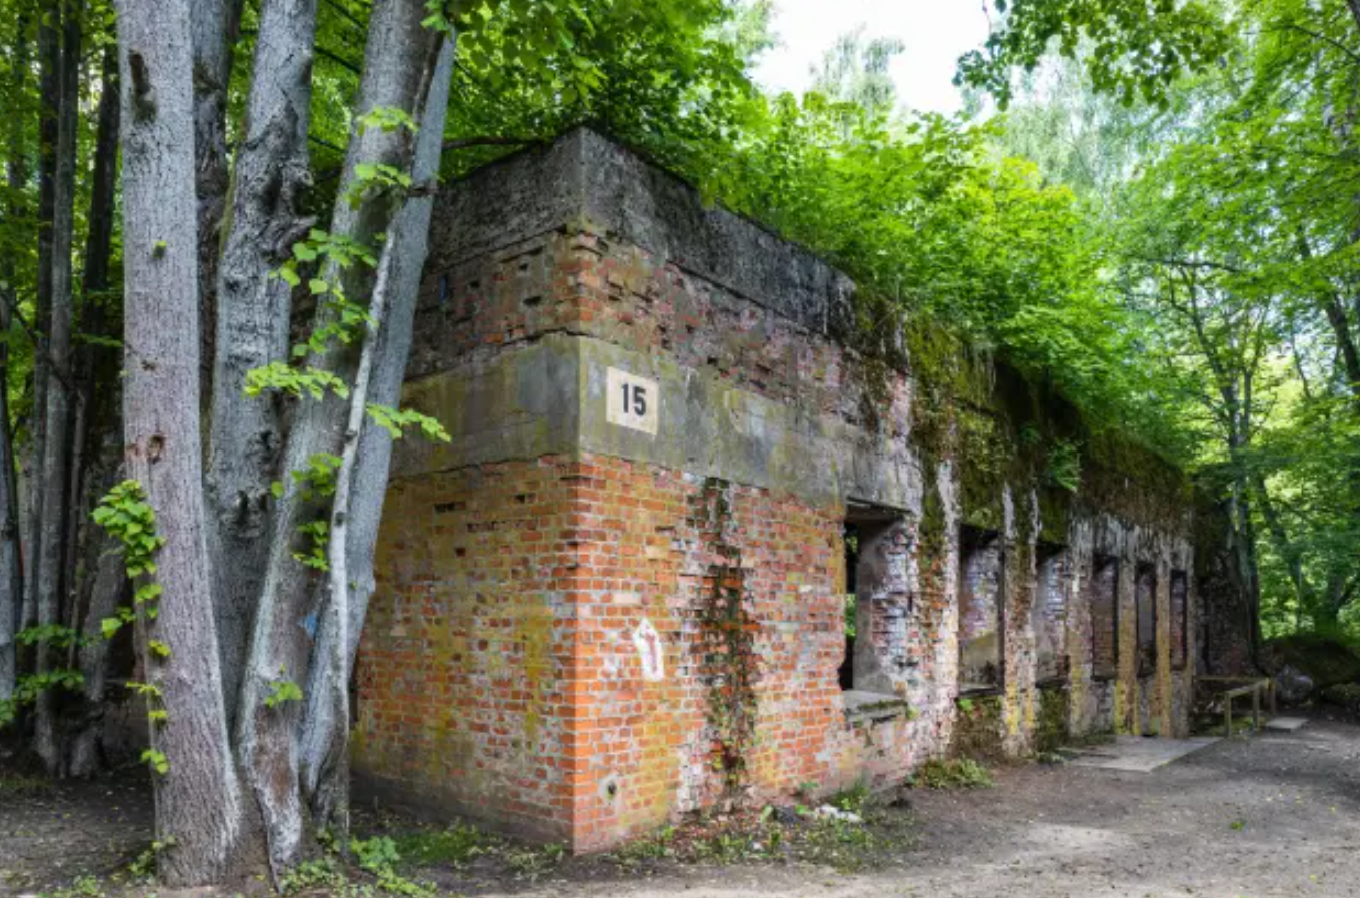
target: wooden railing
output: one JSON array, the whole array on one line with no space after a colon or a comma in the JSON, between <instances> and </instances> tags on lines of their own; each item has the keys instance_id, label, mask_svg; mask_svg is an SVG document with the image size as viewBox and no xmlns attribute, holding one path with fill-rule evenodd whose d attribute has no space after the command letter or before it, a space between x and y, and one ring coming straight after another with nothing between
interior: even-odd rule
<instances>
[{"instance_id":1,"label":"wooden railing","mask_svg":"<svg viewBox=\"0 0 1360 898\"><path fill-rule=\"evenodd\" d=\"M1248 695L1252 696L1252 714L1253 726L1258 732L1262 727L1262 693L1265 693L1270 715L1274 716L1277 710L1276 689L1273 679L1268 677L1260 678L1202 676L1197 678L1199 683L1243 684L1229 689L1214 694L1224 701L1224 710L1225 736L1231 736L1234 699Z\"/></svg>"}]
</instances>

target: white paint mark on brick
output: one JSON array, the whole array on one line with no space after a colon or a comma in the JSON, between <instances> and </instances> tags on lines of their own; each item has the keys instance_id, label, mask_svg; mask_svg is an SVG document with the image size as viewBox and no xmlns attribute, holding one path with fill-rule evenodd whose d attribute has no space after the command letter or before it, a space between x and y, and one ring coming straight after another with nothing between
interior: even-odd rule
<instances>
[{"instance_id":1,"label":"white paint mark on brick","mask_svg":"<svg viewBox=\"0 0 1360 898\"><path fill-rule=\"evenodd\" d=\"M649 620L644 619L634 632L633 638L641 663L644 680L657 681L664 679L664 652L660 636Z\"/></svg>"}]
</instances>

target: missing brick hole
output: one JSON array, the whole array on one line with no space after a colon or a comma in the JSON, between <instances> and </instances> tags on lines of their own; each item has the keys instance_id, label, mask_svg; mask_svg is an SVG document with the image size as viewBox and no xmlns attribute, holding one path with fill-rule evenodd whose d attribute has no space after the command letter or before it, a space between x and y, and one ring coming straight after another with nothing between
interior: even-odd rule
<instances>
[{"instance_id":1,"label":"missing brick hole","mask_svg":"<svg viewBox=\"0 0 1360 898\"><path fill-rule=\"evenodd\" d=\"M542 295L535 295L533 296L525 297L522 302L524 306L529 307L539 306L542 302Z\"/></svg>"},{"instance_id":2,"label":"missing brick hole","mask_svg":"<svg viewBox=\"0 0 1360 898\"><path fill-rule=\"evenodd\" d=\"M526 493L522 493L514 495L514 501L520 504L526 504L534 499L534 494Z\"/></svg>"},{"instance_id":3,"label":"missing brick hole","mask_svg":"<svg viewBox=\"0 0 1360 898\"><path fill-rule=\"evenodd\" d=\"M439 503L435 504L433 508L435 514L440 515L464 510L467 503L460 501L453 501L455 502Z\"/></svg>"}]
</instances>

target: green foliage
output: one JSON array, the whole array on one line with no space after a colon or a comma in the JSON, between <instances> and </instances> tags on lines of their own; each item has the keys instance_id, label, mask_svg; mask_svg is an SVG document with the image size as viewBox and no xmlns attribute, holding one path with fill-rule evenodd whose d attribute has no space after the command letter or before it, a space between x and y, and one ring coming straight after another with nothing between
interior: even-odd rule
<instances>
[{"instance_id":1,"label":"green foliage","mask_svg":"<svg viewBox=\"0 0 1360 898\"><path fill-rule=\"evenodd\" d=\"M153 748L148 748L141 753L141 761L149 765L153 771L162 776L169 774L170 765L167 758L163 753Z\"/></svg>"},{"instance_id":2,"label":"green foliage","mask_svg":"<svg viewBox=\"0 0 1360 898\"><path fill-rule=\"evenodd\" d=\"M433 886L408 879L396 873L396 866L401 859L394 840L387 836L376 836L366 840L355 839L351 841L351 850L360 867L377 877L379 887L384 893L412 898L433 898L437 893Z\"/></svg>"},{"instance_id":3,"label":"green foliage","mask_svg":"<svg viewBox=\"0 0 1360 898\"><path fill-rule=\"evenodd\" d=\"M280 668L280 678L269 682L269 693L265 700L266 708L275 709L290 701L302 701L304 695L300 686L294 682L286 679L286 669Z\"/></svg>"},{"instance_id":4,"label":"green foliage","mask_svg":"<svg viewBox=\"0 0 1360 898\"><path fill-rule=\"evenodd\" d=\"M355 839L351 841L351 850L360 867L371 872L393 866L400 860L396 845L389 836L377 836L366 840Z\"/></svg>"},{"instance_id":5,"label":"green foliage","mask_svg":"<svg viewBox=\"0 0 1360 898\"><path fill-rule=\"evenodd\" d=\"M111 489L92 513L92 520L121 545L126 576L131 580L141 579L133 593L133 607L119 607L114 616L100 621L104 639L111 639L127 624L133 623L139 616L148 621L157 620L163 587L150 578L158 571L153 557L167 541L157 533L155 512L147 501L144 489L136 480L125 480ZM154 725L167 723L169 716L162 704L163 693L155 683L127 682L127 687L139 692L147 701L149 721ZM153 660L165 663L172 655L171 647L161 639L148 636L146 647L148 666ZM163 755L155 751L151 764L159 773L165 773L169 766Z\"/></svg>"},{"instance_id":6,"label":"green foliage","mask_svg":"<svg viewBox=\"0 0 1360 898\"><path fill-rule=\"evenodd\" d=\"M437 830L425 830L393 836L396 852L412 864L422 866L435 865L461 867L482 855L496 844L486 833L474 826L467 824L455 824L446 828Z\"/></svg>"},{"instance_id":7,"label":"green foliage","mask_svg":"<svg viewBox=\"0 0 1360 898\"><path fill-rule=\"evenodd\" d=\"M990 788L994 785L994 781L988 769L972 759L963 758L950 760L934 759L926 762L915 774L915 779L918 784L927 788L944 790L957 789Z\"/></svg>"},{"instance_id":8,"label":"green foliage","mask_svg":"<svg viewBox=\"0 0 1360 898\"><path fill-rule=\"evenodd\" d=\"M862 814L867 806L871 794L867 783L861 781L850 787L830 797L829 803L841 811L857 814Z\"/></svg>"},{"instance_id":9,"label":"green foliage","mask_svg":"<svg viewBox=\"0 0 1360 898\"><path fill-rule=\"evenodd\" d=\"M313 521L298 526L299 533L310 540L307 552L293 552L293 558L300 563L315 570L324 572L328 570L327 549L329 542L329 524L325 521Z\"/></svg>"},{"instance_id":10,"label":"green foliage","mask_svg":"<svg viewBox=\"0 0 1360 898\"><path fill-rule=\"evenodd\" d=\"M148 503L141 484L133 480L125 480L111 489L91 515L94 522L105 530L123 547L125 572L129 578L136 578L144 574L155 575L154 554L165 544L165 539L157 535L154 511Z\"/></svg>"},{"instance_id":11,"label":"green foliage","mask_svg":"<svg viewBox=\"0 0 1360 898\"><path fill-rule=\"evenodd\" d=\"M1149 2L1131 0L996 0L995 7L1004 17L988 39L984 49L968 52L960 61L956 81L989 90L1004 108L1013 96L1012 68L1033 71L1052 50L1070 57L1081 54L1088 67L1094 89L1115 94L1126 106L1138 100L1164 103L1166 92L1180 75L1216 63L1230 42L1214 4L1193 0L1182 2Z\"/></svg>"},{"instance_id":12,"label":"green foliage","mask_svg":"<svg viewBox=\"0 0 1360 898\"><path fill-rule=\"evenodd\" d=\"M78 647L83 646L86 642L85 638L73 628L57 624L49 624L40 626L29 627L18 632L15 637L17 643L21 645L32 646L44 643L53 648L64 649L74 646Z\"/></svg>"},{"instance_id":13,"label":"green foliage","mask_svg":"<svg viewBox=\"0 0 1360 898\"><path fill-rule=\"evenodd\" d=\"M326 453L317 453L309 457L306 469L290 472L293 480L304 499L327 497L333 495L335 490L335 477L342 463L341 457ZM281 497L281 485L274 490L275 495Z\"/></svg>"},{"instance_id":14,"label":"green foliage","mask_svg":"<svg viewBox=\"0 0 1360 898\"><path fill-rule=\"evenodd\" d=\"M62 668L39 673L20 675L17 679L14 692L10 698L0 701L0 730L14 723L21 709L33 704L39 696L51 690L59 689L76 692L84 685L84 677L79 671Z\"/></svg>"},{"instance_id":15,"label":"green foliage","mask_svg":"<svg viewBox=\"0 0 1360 898\"><path fill-rule=\"evenodd\" d=\"M403 127L412 134L418 133L419 126L406 111L396 107L374 106L370 111L356 119L361 133L371 128L375 128L389 133Z\"/></svg>"},{"instance_id":16,"label":"green foliage","mask_svg":"<svg viewBox=\"0 0 1360 898\"><path fill-rule=\"evenodd\" d=\"M418 427L423 435L429 440L441 442L449 442L451 438L441 423L432 417L411 409L398 409L375 403L367 403L366 410L368 415L376 424L384 429L394 438L400 438L408 427Z\"/></svg>"},{"instance_id":17,"label":"green foliage","mask_svg":"<svg viewBox=\"0 0 1360 898\"><path fill-rule=\"evenodd\" d=\"M305 394L316 400L320 400L329 392L342 399L349 397L349 385L342 379L328 370L304 366L296 367L277 361L247 372L244 389L248 396L257 397L268 391L278 391L299 399Z\"/></svg>"},{"instance_id":18,"label":"green foliage","mask_svg":"<svg viewBox=\"0 0 1360 898\"><path fill-rule=\"evenodd\" d=\"M400 195L411 188L413 181L409 174L391 165L372 163L361 163L355 166L355 176L346 189L345 200L354 209L358 209L367 200L376 195Z\"/></svg>"},{"instance_id":19,"label":"green foliage","mask_svg":"<svg viewBox=\"0 0 1360 898\"><path fill-rule=\"evenodd\" d=\"M1059 439L1049 449L1045 474L1045 482L1072 493L1078 492L1081 484L1081 460L1079 446L1072 441Z\"/></svg>"}]
</instances>

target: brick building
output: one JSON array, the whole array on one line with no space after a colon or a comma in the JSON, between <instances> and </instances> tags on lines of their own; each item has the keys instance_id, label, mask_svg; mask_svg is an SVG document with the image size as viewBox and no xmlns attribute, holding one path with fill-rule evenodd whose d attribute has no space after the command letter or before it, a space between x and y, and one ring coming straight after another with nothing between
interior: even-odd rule
<instances>
[{"instance_id":1,"label":"brick building","mask_svg":"<svg viewBox=\"0 0 1360 898\"><path fill-rule=\"evenodd\" d=\"M437 206L405 401L441 419L454 437L446 446L404 441L397 450L378 555L379 584L361 647L353 757L357 789L436 813L460 813L581 850L599 849L724 800L776 801L811 783L824 794L864 780L877 788L901 780L922 760L956 751L1024 755L1080 732L1186 733L1202 592L1214 532L1181 474L1137 446L1089 430L1073 407L1002 366L952 349L939 333L903 331L887 364L860 352L850 310L855 286L828 265L747 220L704 204L695 190L593 132L580 130L487 167L445 191Z\"/></svg>"}]
</instances>

